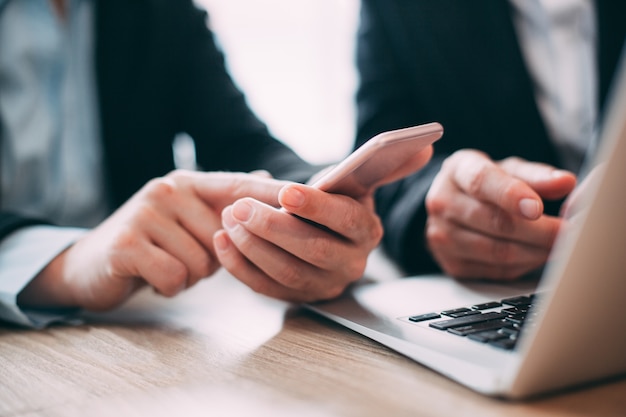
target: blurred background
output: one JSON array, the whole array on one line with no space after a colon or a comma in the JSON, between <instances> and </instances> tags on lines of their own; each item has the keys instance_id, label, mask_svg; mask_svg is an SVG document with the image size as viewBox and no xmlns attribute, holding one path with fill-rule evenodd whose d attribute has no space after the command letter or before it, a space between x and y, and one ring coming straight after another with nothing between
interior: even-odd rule
<instances>
[{"instance_id":1,"label":"blurred background","mask_svg":"<svg viewBox=\"0 0 626 417\"><path fill-rule=\"evenodd\" d=\"M226 55L228 67L239 87L244 90L249 104L276 137L288 144L304 158L313 163L333 162L347 155L352 147L355 120L354 95L357 81L354 66L354 47L358 18L359 0L196 0L198 5L209 12L211 27L217 35Z\"/></svg>"}]
</instances>

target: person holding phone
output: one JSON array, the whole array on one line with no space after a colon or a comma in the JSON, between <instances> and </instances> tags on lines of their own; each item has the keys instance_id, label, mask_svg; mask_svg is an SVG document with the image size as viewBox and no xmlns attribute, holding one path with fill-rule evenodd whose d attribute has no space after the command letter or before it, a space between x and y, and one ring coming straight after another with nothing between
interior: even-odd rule
<instances>
[{"instance_id":1,"label":"person holding phone","mask_svg":"<svg viewBox=\"0 0 626 417\"><path fill-rule=\"evenodd\" d=\"M189 0L166 1L84 0L0 0L0 318L29 326L45 326L62 309L108 310L121 304L139 288L149 286L165 296L173 296L215 272L221 265L260 294L293 301L309 301L332 297L362 275L369 252L379 243L383 230L374 209L371 193L357 199L326 193L303 184L320 169L304 162L290 149L272 137L249 108L225 69L224 60L206 23L207 16ZM178 133L187 133L195 142L195 162L200 170L175 170L171 142ZM424 165L431 154L427 148L381 181L392 181ZM300 220L290 213L325 226L333 234Z\"/></svg>"},{"instance_id":2,"label":"person holding phone","mask_svg":"<svg viewBox=\"0 0 626 417\"><path fill-rule=\"evenodd\" d=\"M386 231L382 242L388 254L409 274L443 272L458 278L512 279L524 276L545 264L557 232L565 220L559 214L560 201L572 191L587 148L591 145L626 35L626 6L623 2L580 0L438 1L362 0L357 59L360 82L358 90L357 147L378 132L436 120L446 127L445 139L436 144L432 161L416 174L380 189L375 200Z\"/></svg>"}]
</instances>

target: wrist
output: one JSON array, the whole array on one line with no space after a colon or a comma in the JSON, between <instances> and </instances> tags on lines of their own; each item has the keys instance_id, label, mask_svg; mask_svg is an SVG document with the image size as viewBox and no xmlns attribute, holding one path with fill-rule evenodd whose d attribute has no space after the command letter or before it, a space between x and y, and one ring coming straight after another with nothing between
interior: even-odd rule
<instances>
[{"instance_id":1,"label":"wrist","mask_svg":"<svg viewBox=\"0 0 626 417\"><path fill-rule=\"evenodd\" d=\"M66 249L41 270L25 288L18 294L17 303L20 307L29 308L66 308L79 307L67 282L65 274L65 260L68 249Z\"/></svg>"}]
</instances>

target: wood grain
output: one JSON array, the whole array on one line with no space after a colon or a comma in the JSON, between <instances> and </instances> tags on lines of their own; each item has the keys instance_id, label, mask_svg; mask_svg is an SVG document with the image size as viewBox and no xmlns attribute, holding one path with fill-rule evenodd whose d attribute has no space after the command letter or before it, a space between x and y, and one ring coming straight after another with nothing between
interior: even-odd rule
<instances>
[{"instance_id":1,"label":"wood grain","mask_svg":"<svg viewBox=\"0 0 626 417\"><path fill-rule=\"evenodd\" d=\"M529 402L511 403L481 396L368 339L317 316L284 303L256 295L223 272L174 299L166 300L145 290L121 309L109 314L86 316L85 324L77 326L56 326L38 332L0 324L0 416L194 416L198 415L345 416L542 416L626 416L626 380L620 380Z\"/></svg>"}]
</instances>

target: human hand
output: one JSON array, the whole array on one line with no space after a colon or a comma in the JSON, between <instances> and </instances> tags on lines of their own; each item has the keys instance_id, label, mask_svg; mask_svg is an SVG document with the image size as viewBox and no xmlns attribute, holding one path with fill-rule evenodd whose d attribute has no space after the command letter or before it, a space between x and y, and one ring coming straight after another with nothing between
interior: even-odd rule
<instances>
[{"instance_id":1,"label":"human hand","mask_svg":"<svg viewBox=\"0 0 626 417\"><path fill-rule=\"evenodd\" d=\"M152 180L107 219L51 262L21 293L18 301L22 306L45 307L80 307L91 310L106 310L121 304L139 287L149 285L164 296L173 296L215 272L219 265L213 246L213 234L222 227L220 213L225 206L244 196L250 195L267 204L278 205L277 197L280 190L286 183L257 175L230 173L205 173L185 171L175 171L166 176Z\"/></svg>"},{"instance_id":2,"label":"human hand","mask_svg":"<svg viewBox=\"0 0 626 417\"><path fill-rule=\"evenodd\" d=\"M515 279L545 264L563 219L543 214L542 198L551 199L562 198L571 192L577 182L574 174L539 163L530 162L517 158L508 158L496 163L483 153L473 150L461 150L450 156L444 163L426 197L427 220L425 236L428 248L445 273L458 278Z\"/></svg>"},{"instance_id":3,"label":"human hand","mask_svg":"<svg viewBox=\"0 0 626 417\"><path fill-rule=\"evenodd\" d=\"M277 209L249 198L238 201L223 211L222 215L224 230L215 234L215 246L219 260L228 271L257 292L276 298L297 302L306 302L337 297L350 283L359 279L363 274L369 253L379 244L383 234L381 222L374 210L373 192L357 200L341 195L330 194L306 185L290 184L281 189L278 202L285 210ZM413 172L425 165L432 155L432 148L428 147L383 180L379 184L396 180Z\"/></svg>"}]
</instances>

